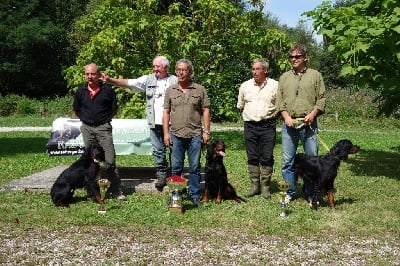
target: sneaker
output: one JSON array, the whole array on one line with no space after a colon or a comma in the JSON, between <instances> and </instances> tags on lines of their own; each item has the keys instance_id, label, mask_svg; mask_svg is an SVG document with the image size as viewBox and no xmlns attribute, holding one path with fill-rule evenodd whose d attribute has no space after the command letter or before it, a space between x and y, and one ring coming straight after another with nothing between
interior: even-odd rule
<instances>
[{"instance_id":1,"label":"sneaker","mask_svg":"<svg viewBox=\"0 0 400 266\"><path fill-rule=\"evenodd\" d=\"M292 200L292 196L288 195L286 195L284 203L285 202L287 204L289 204Z\"/></svg>"},{"instance_id":2,"label":"sneaker","mask_svg":"<svg viewBox=\"0 0 400 266\"><path fill-rule=\"evenodd\" d=\"M196 206L194 207L200 207L201 206L201 202L200 199L196 198L192 199L192 203Z\"/></svg>"},{"instance_id":3,"label":"sneaker","mask_svg":"<svg viewBox=\"0 0 400 266\"><path fill-rule=\"evenodd\" d=\"M126 196L125 195L121 193L121 194L116 197L117 199L121 201L125 201L126 200Z\"/></svg>"}]
</instances>

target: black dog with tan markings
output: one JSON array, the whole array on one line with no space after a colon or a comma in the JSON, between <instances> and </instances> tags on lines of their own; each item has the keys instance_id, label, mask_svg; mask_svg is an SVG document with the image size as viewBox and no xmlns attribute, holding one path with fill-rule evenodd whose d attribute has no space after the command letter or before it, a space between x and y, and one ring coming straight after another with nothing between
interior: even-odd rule
<instances>
[{"instance_id":1,"label":"black dog with tan markings","mask_svg":"<svg viewBox=\"0 0 400 266\"><path fill-rule=\"evenodd\" d=\"M334 203L334 182L337 175L340 162L348 159L348 155L357 153L360 149L360 147L345 139L337 142L326 155L318 156L308 156L302 153L295 156L295 165L296 177L302 177L305 184L311 185L313 188L313 192L312 199L310 203L311 208L317 210L319 203L319 195L321 190L327 191L326 192L328 204L332 209L335 208Z\"/></svg>"},{"instance_id":2,"label":"black dog with tan markings","mask_svg":"<svg viewBox=\"0 0 400 266\"><path fill-rule=\"evenodd\" d=\"M244 199L238 196L234 188L228 181L227 172L223 160L225 156L225 151L226 147L225 143L221 140L214 140L207 148L205 171L205 187L203 195L201 200L203 203L208 201L210 199L215 199L215 203L221 203L222 200L234 200L239 203L245 201Z\"/></svg>"},{"instance_id":3,"label":"black dog with tan markings","mask_svg":"<svg viewBox=\"0 0 400 266\"><path fill-rule=\"evenodd\" d=\"M76 189L81 188L85 188L87 192L88 196L99 203L104 203L104 200L101 199L99 186L96 181L100 169L99 162L104 161L104 151L97 141L93 141L88 148L86 148L84 152L78 160L76 161L69 167L62 172L53 185L50 192L52 200L55 206L69 207L69 206L72 201L73 195Z\"/></svg>"}]
</instances>

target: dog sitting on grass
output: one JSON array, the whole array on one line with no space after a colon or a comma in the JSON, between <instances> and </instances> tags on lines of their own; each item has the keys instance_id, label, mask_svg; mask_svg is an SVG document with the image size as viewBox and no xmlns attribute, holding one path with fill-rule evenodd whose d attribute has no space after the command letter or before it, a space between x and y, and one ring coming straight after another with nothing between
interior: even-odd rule
<instances>
[{"instance_id":1,"label":"dog sitting on grass","mask_svg":"<svg viewBox=\"0 0 400 266\"><path fill-rule=\"evenodd\" d=\"M215 203L221 203L222 200L234 200L239 203L241 202L245 202L245 200L238 196L235 190L232 185L228 183L227 171L223 162L223 158L225 157L225 151L226 147L225 143L221 140L214 140L207 148L205 171L205 187L203 195L201 200L203 203L208 201L210 199L208 198L215 199Z\"/></svg>"},{"instance_id":2,"label":"dog sitting on grass","mask_svg":"<svg viewBox=\"0 0 400 266\"><path fill-rule=\"evenodd\" d=\"M89 148L85 148L84 152L78 160L74 162L71 166L64 170L56 180L51 189L51 198L55 206L68 207L72 201L74 191L79 188L85 188L88 196L99 203L104 203L104 201L100 195L100 189L96 181L100 169L99 162L104 161L104 151L97 141L90 142Z\"/></svg>"}]
</instances>

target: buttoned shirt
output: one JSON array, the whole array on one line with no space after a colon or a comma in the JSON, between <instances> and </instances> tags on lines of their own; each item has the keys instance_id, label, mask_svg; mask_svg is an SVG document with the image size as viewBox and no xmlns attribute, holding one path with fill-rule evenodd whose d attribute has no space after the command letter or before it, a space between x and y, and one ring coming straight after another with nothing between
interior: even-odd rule
<instances>
[{"instance_id":1,"label":"buttoned shirt","mask_svg":"<svg viewBox=\"0 0 400 266\"><path fill-rule=\"evenodd\" d=\"M273 118L277 115L275 103L276 99L276 95L278 87L278 83L275 79L267 78L262 86L258 86L254 79L251 79L242 83L239 89L238 99L237 104L237 108L243 110L242 116L244 121L256 121L256 122Z\"/></svg>"},{"instance_id":2,"label":"buttoned shirt","mask_svg":"<svg viewBox=\"0 0 400 266\"><path fill-rule=\"evenodd\" d=\"M184 138L190 138L202 134L202 123L201 119L203 112L203 108L209 108L210 104L206 90L203 86L195 83L192 83L188 88L185 93L180 90L178 84L175 84L169 87L166 92L164 102L164 109L170 109L170 131L176 136Z\"/></svg>"},{"instance_id":3,"label":"buttoned shirt","mask_svg":"<svg viewBox=\"0 0 400 266\"><path fill-rule=\"evenodd\" d=\"M324 113L326 100L325 95L325 87L322 76L318 71L309 68L303 73L296 73L292 70L286 72L280 77L277 98L277 105L278 111L287 111L291 117L295 118L304 117L311 112L314 108L320 110L320 113Z\"/></svg>"}]
</instances>

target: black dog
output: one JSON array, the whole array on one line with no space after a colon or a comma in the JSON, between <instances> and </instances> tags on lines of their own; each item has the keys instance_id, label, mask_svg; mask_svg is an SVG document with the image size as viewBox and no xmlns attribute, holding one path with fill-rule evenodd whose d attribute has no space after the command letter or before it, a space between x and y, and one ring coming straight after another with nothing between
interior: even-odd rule
<instances>
[{"instance_id":1,"label":"black dog","mask_svg":"<svg viewBox=\"0 0 400 266\"><path fill-rule=\"evenodd\" d=\"M340 140L330 150L326 155L318 156L308 156L302 153L295 156L295 167L296 177L302 177L305 184L311 185L313 188L313 193L311 203L311 208L317 210L320 191L325 190L326 191L328 204L331 208L334 208L334 183L341 160L347 160L349 154L354 154L361 150L359 146L355 145L349 140Z\"/></svg>"},{"instance_id":2,"label":"black dog","mask_svg":"<svg viewBox=\"0 0 400 266\"><path fill-rule=\"evenodd\" d=\"M227 173L223 162L223 158L225 155L226 144L221 140L214 140L207 148L205 171L205 187L203 195L201 200L203 203L208 201L209 198L215 199L215 203L221 203L222 200L234 200L239 203L245 200L238 196L235 190L232 185L228 183Z\"/></svg>"},{"instance_id":3,"label":"black dog","mask_svg":"<svg viewBox=\"0 0 400 266\"><path fill-rule=\"evenodd\" d=\"M80 188L85 188L89 197L91 197L99 203L104 203L104 200L101 199L99 186L96 181L96 179L100 169L99 162L104 161L104 151L97 141L93 141L76 162L62 172L53 185L51 189L51 197L55 206L69 207L69 205L72 201L72 199L75 189Z\"/></svg>"}]
</instances>

